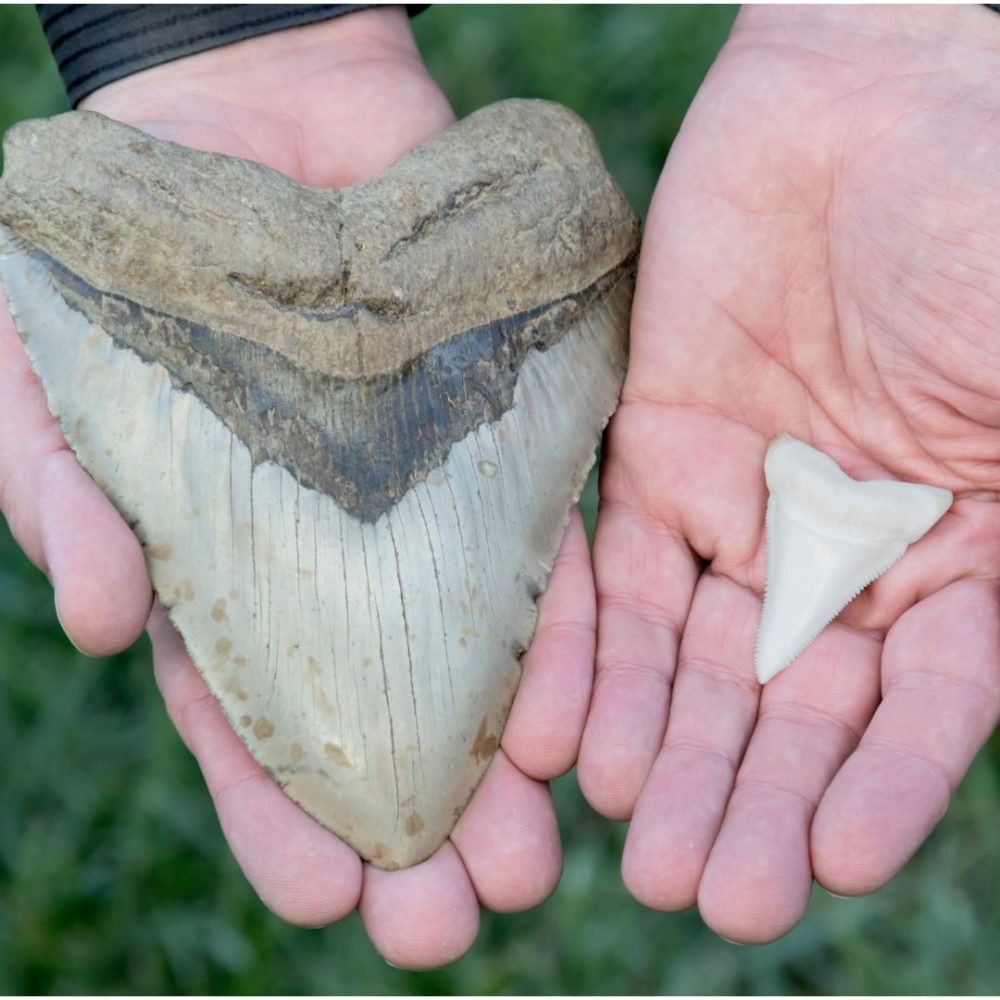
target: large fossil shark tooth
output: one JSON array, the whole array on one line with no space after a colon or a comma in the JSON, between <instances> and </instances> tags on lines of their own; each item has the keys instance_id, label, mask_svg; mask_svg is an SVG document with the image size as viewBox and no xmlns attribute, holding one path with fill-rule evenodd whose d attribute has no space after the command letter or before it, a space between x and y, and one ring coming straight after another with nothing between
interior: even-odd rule
<instances>
[{"instance_id":1,"label":"large fossil shark tooth","mask_svg":"<svg viewBox=\"0 0 1000 1000\"><path fill-rule=\"evenodd\" d=\"M95 114L77 113L18 125L7 135L0 201L0 274L19 332L70 445L143 542L153 583L233 728L292 799L381 868L403 867L426 858L450 832L498 746L554 555L623 379L639 226L584 124L567 110L545 102L511 101L485 108L409 153L381 176L339 192L310 189L256 164L167 144Z\"/></svg>"},{"instance_id":2,"label":"large fossil shark tooth","mask_svg":"<svg viewBox=\"0 0 1000 1000\"><path fill-rule=\"evenodd\" d=\"M859 482L846 475L828 455L784 433L769 444L765 460L765 477L769 492L766 518L767 582L756 652L756 672L761 683L765 683L790 664L862 590L901 559L909 545L923 537L950 507L953 497L948 490L927 485L885 480Z\"/></svg>"}]
</instances>

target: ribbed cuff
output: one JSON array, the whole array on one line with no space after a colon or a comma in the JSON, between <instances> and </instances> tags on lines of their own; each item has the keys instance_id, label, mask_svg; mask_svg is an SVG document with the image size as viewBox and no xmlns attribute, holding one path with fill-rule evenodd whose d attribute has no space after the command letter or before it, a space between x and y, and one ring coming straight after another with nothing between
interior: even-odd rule
<instances>
[{"instance_id":1,"label":"ribbed cuff","mask_svg":"<svg viewBox=\"0 0 1000 1000\"><path fill-rule=\"evenodd\" d=\"M71 105L75 107L86 95L115 80L168 61L265 33L330 19L371 5L367 4L277 5L234 4L230 5L75 5L37 5L40 20L61 74Z\"/></svg>"}]
</instances>

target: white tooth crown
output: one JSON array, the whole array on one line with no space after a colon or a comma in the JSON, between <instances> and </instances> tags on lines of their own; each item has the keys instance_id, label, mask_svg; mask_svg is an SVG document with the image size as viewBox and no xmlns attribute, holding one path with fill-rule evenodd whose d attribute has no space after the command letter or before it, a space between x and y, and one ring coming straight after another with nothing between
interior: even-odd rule
<instances>
[{"instance_id":1,"label":"white tooth crown","mask_svg":"<svg viewBox=\"0 0 1000 1000\"><path fill-rule=\"evenodd\" d=\"M761 683L766 683L798 656L856 595L903 557L908 546L923 536L948 510L954 498L948 490L932 486L885 480L859 482L849 477L827 455L784 433L770 444L765 459L765 477L769 491L766 522L768 568L765 597L756 650L756 672Z\"/></svg>"}]
</instances>

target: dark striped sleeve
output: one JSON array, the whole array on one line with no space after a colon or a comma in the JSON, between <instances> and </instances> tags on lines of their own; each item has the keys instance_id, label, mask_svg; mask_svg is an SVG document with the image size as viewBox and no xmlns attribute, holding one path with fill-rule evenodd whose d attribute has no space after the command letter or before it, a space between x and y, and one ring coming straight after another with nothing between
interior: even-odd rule
<instances>
[{"instance_id":1,"label":"dark striped sleeve","mask_svg":"<svg viewBox=\"0 0 1000 1000\"><path fill-rule=\"evenodd\" d=\"M38 14L73 107L86 96L103 85L155 65L261 34L332 18L370 5L364 4L289 5L219 4L165 5L120 5L80 4L72 5L38 5Z\"/></svg>"}]
</instances>

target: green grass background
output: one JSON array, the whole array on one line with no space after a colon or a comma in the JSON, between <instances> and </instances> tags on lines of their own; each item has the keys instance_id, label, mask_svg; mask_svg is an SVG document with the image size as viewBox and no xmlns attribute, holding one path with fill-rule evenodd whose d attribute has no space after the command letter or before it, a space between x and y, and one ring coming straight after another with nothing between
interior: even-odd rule
<instances>
[{"instance_id":1,"label":"green grass background","mask_svg":"<svg viewBox=\"0 0 1000 1000\"><path fill-rule=\"evenodd\" d=\"M600 819L584 804L572 774L554 785L567 858L562 883L547 903L524 915L484 915L480 938L468 956L445 970L421 974L392 970L373 951L356 916L322 931L285 926L263 908L229 856L196 767L171 729L152 680L148 644L106 661L84 660L62 636L53 612L50 588L0 529L0 993L166 992L301 993L992 993L1000 989L1000 742L996 736L974 766L942 824L906 870L884 890L864 900L837 900L816 889L807 917L793 933L766 947L742 948L720 941L691 913L664 916L641 908L624 890L617 870L626 827ZM586 117L637 211L644 212L660 168L692 95L727 34L733 8L434 8L418 17L415 27L428 63L460 114L505 96L538 96L564 102ZM62 90L30 7L0 7L0 126L65 108ZM592 487L584 499L592 519L597 497Z\"/></svg>"}]
</instances>

